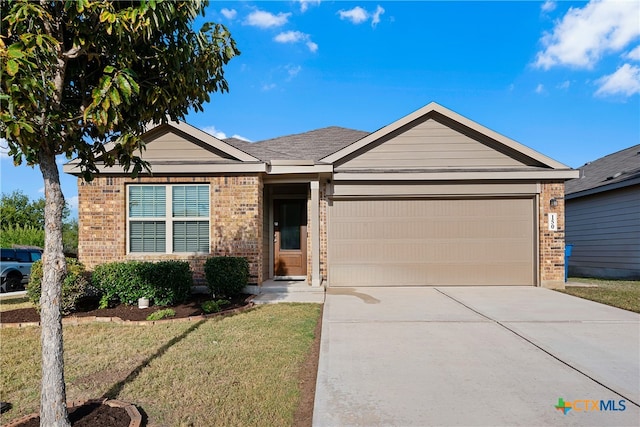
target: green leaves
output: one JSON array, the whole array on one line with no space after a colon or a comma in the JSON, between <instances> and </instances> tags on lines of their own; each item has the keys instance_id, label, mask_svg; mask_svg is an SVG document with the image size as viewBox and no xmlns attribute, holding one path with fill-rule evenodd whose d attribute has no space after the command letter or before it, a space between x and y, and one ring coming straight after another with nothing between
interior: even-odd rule
<instances>
[{"instance_id":1,"label":"green leaves","mask_svg":"<svg viewBox=\"0 0 640 427\"><path fill-rule=\"evenodd\" d=\"M144 147L140 137L147 122L164 122L167 117L180 120L190 111L201 111L213 92L228 90L229 86L225 79L223 65L240 53L226 27L215 23L205 23L199 31L194 31L194 20L204 12L206 4L202 1L174 2L149 0L137 2L106 2L94 0L68 0L61 2L32 2L25 0L15 0L7 4L3 32L6 36L0 40L0 88L0 135L8 139L15 161L37 164L39 150L44 147L52 153L78 157L81 169L88 180L98 169L97 160L106 165L118 164L133 174L149 172L149 165L144 162L144 155L133 155ZM120 144L117 150L107 151L104 145L115 139ZM57 25L61 31L48 32Z\"/></svg>"}]
</instances>

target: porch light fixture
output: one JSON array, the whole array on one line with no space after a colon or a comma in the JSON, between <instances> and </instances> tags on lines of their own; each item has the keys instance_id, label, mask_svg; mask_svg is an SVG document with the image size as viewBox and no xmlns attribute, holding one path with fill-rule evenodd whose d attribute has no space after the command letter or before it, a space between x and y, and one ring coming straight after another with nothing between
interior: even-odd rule
<instances>
[{"instance_id":1,"label":"porch light fixture","mask_svg":"<svg viewBox=\"0 0 640 427\"><path fill-rule=\"evenodd\" d=\"M558 205L558 200L555 198L551 198L550 201L550 207L553 208L557 207Z\"/></svg>"}]
</instances>

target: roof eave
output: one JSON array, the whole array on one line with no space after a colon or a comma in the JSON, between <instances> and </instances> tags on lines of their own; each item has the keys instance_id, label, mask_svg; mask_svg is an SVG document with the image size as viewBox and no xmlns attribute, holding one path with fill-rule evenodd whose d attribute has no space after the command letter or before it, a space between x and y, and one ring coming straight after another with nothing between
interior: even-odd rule
<instances>
[{"instance_id":1,"label":"roof eave","mask_svg":"<svg viewBox=\"0 0 640 427\"><path fill-rule=\"evenodd\" d=\"M632 179L626 180L604 185L570 193L565 193L565 199L568 200L575 199L596 194L614 190L631 186L640 184L640 176Z\"/></svg>"}]
</instances>

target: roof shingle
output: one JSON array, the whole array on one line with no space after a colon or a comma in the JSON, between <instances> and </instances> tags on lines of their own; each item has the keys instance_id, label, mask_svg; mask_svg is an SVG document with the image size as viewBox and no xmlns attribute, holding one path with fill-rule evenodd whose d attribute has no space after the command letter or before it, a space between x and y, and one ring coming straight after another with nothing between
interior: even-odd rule
<instances>
[{"instance_id":1,"label":"roof shingle","mask_svg":"<svg viewBox=\"0 0 640 427\"><path fill-rule=\"evenodd\" d=\"M264 161L275 160L312 160L316 161L345 147L369 134L368 132L332 126L303 133L284 136L266 140L250 143L234 138L226 139L225 142Z\"/></svg>"},{"instance_id":2,"label":"roof shingle","mask_svg":"<svg viewBox=\"0 0 640 427\"><path fill-rule=\"evenodd\" d=\"M606 156L594 161L590 162L579 168L580 172L580 178L573 179L566 182L565 187L565 194L568 195L584 191L619 183L637 178L640 178L640 144L639 144Z\"/></svg>"}]
</instances>

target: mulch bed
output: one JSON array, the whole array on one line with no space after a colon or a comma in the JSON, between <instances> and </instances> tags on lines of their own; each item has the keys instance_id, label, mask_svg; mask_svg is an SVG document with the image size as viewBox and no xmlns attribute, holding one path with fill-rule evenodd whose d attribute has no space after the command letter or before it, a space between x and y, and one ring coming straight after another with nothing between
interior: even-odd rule
<instances>
[{"instance_id":1,"label":"mulch bed","mask_svg":"<svg viewBox=\"0 0 640 427\"><path fill-rule=\"evenodd\" d=\"M73 427L129 427L131 422L129 415L123 408L113 407L97 402L92 402L69 409L69 419ZM15 424L11 423L11 427L40 427L40 417L34 417L25 421L19 422Z\"/></svg>"},{"instance_id":2,"label":"mulch bed","mask_svg":"<svg viewBox=\"0 0 640 427\"><path fill-rule=\"evenodd\" d=\"M204 302L211 299L210 295L200 294L193 294L189 300L182 304L170 307L158 306L152 306L148 308L141 309L136 306L129 306L121 304L112 308L99 309L95 301L88 303L78 311L63 317L68 318L94 317L119 318L125 321L144 321L152 313L167 308L171 308L176 312L175 316L170 317L170 319L182 318L186 318L205 314L200 305ZM40 322L40 317L38 311L33 308L23 308L14 310L5 311L0 314L0 323L19 323ZM249 304L250 295L242 294L240 296L230 299L231 304L224 306L223 312L232 310L243 307Z\"/></svg>"}]
</instances>

